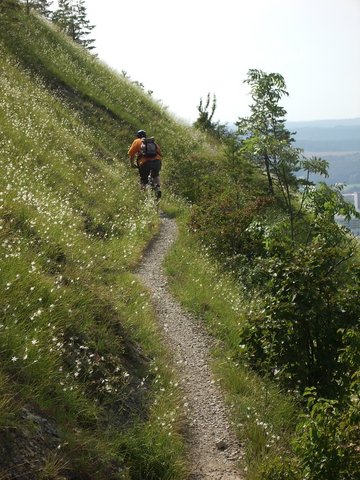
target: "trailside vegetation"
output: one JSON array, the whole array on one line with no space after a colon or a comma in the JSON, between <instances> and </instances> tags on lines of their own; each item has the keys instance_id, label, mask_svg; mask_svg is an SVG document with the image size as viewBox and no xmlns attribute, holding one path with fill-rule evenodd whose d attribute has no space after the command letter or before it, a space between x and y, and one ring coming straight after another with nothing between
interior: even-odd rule
<instances>
[{"instance_id":1,"label":"trailside vegetation","mask_svg":"<svg viewBox=\"0 0 360 480\"><path fill-rule=\"evenodd\" d=\"M223 148L213 172L220 181L214 182L209 170L200 177L188 225L191 231L201 242L209 257L215 259L224 272L230 272L248 300L247 315L240 315L237 327L227 321L225 343L232 351L226 355L237 365L246 365L254 372L294 398L301 412L288 449L265 448L259 453L252 442L248 445L248 467L251 471L250 478L273 479L356 479L360 474L359 448L360 438L359 421L360 413L359 353L360 283L359 244L352 234L335 221L338 215L348 218L360 215L341 196L341 187L312 182L312 174L327 175L327 162L319 158L306 158L301 150L293 146L294 135L285 128L285 111L280 104L281 99L288 95L284 78L278 74L251 69L245 82L249 85L253 102L250 117L238 119L236 132L222 139ZM212 302L201 305L201 299L191 298L191 309L204 308L204 315L222 323L222 316L213 311Z\"/></svg>"},{"instance_id":2,"label":"trailside vegetation","mask_svg":"<svg viewBox=\"0 0 360 480\"><path fill-rule=\"evenodd\" d=\"M217 104L217 100L216 95L213 95L211 107L210 110L211 94L208 92L205 105L201 97L199 104L197 108L199 113L197 120L193 124L194 128L207 133L213 136L219 140L224 137L228 134L228 130L226 125L222 124L218 121L213 121L213 117L215 113Z\"/></svg>"}]
</instances>

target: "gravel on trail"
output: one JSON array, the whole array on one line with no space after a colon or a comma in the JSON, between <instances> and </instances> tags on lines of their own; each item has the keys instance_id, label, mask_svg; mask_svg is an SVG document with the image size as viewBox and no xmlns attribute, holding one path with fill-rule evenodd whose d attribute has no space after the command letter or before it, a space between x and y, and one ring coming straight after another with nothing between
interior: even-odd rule
<instances>
[{"instance_id":1,"label":"gravel on trail","mask_svg":"<svg viewBox=\"0 0 360 480\"><path fill-rule=\"evenodd\" d=\"M177 235L177 226L175 221L161 214L161 225L159 233L149 245L137 273L143 283L150 291L159 324L162 329L166 343L173 354L184 397L184 403L186 414L186 435L189 451L189 460L191 471L189 480L213 479L218 480L243 480L244 478L238 469L237 465L242 455L242 449L233 432L227 416L222 394L211 372L211 357L210 352L213 341L198 321L189 314L185 312L169 291L165 272L162 264L167 252Z\"/></svg>"}]
</instances>

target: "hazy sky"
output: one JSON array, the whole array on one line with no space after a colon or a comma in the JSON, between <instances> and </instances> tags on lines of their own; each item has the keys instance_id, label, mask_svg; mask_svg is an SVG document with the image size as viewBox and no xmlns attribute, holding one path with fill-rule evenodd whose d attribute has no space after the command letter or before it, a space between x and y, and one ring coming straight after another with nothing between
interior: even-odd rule
<instances>
[{"instance_id":1,"label":"hazy sky","mask_svg":"<svg viewBox=\"0 0 360 480\"><path fill-rule=\"evenodd\" d=\"M118 72L125 70L132 79L140 81L176 116L191 122L196 119L200 97L206 98L208 92L217 96L216 117L223 122L231 122L248 114L248 106L251 101L248 88L243 82L250 67L284 75L290 97L281 104L286 108L288 121L360 117L360 0L148 0L86 0L88 18L96 27L93 32L99 57Z\"/></svg>"}]
</instances>

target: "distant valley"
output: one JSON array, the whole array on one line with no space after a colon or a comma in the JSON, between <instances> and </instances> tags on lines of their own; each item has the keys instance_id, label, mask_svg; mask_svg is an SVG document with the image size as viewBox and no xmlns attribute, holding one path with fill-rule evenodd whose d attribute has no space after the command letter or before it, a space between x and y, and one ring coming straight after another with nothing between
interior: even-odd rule
<instances>
[{"instance_id":1,"label":"distant valley","mask_svg":"<svg viewBox=\"0 0 360 480\"><path fill-rule=\"evenodd\" d=\"M314 121L304 122L288 122L286 126L292 132L294 132L295 146L302 148L307 156L315 155L324 158L329 162L329 177L326 179L319 177L314 178L315 181L323 180L330 184L339 183L344 183L346 186L344 191L349 192L360 191L360 118L355 119Z\"/></svg>"}]
</instances>

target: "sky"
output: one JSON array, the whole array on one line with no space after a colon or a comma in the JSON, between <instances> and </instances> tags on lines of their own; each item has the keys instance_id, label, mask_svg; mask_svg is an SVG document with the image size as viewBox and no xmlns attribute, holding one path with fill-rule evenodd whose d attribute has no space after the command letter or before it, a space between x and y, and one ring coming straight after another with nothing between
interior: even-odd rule
<instances>
[{"instance_id":1,"label":"sky","mask_svg":"<svg viewBox=\"0 0 360 480\"><path fill-rule=\"evenodd\" d=\"M223 122L234 122L240 117L248 115L251 102L248 85L244 83L249 69L260 69L267 73L276 72L284 76L289 96L280 103L287 111L287 121L354 118L360 117L360 0L147 0L86 0L88 18L95 27L92 33L99 58L116 71L126 71L131 78L140 82L178 118L190 122L197 120L200 98L206 99L208 93L217 97L217 106L214 119Z\"/></svg>"}]
</instances>

